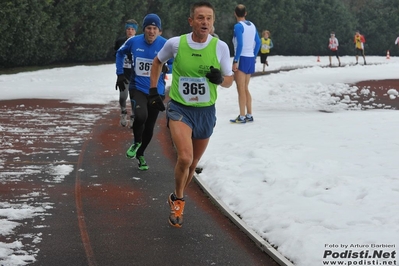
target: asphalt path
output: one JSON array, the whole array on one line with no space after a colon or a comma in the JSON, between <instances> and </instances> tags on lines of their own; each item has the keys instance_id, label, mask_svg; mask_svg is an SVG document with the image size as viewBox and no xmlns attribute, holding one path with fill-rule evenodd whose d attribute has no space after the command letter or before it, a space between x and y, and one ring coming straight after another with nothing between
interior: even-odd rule
<instances>
[{"instance_id":1,"label":"asphalt path","mask_svg":"<svg viewBox=\"0 0 399 266\"><path fill-rule=\"evenodd\" d=\"M152 143L148 146L145 156L150 169L142 172L137 169L137 160L125 158L125 153L133 140L132 131L119 125L119 114L116 102L109 105L81 105L52 100L28 100L0 101L0 120L2 131L1 160L5 163L0 188L1 200L16 203L21 202L33 206L49 206L42 214L26 221L16 229L15 235L8 238L21 240L37 260L28 265L213 265L279 265L264 252L212 202L198 185L193 182L186 191L185 221L182 228L171 227L168 222L169 208L167 204L167 198L174 188L173 170L176 157L166 125L165 113L160 114ZM64 177L58 177L48 168L72 164L73 170ZM14 153L6 152L7 143L12 143ZM25 169L39 169L29 172ZM28 236L37 236L31 240ZM31 195L27 201L26 194Z\"/></svg>"},{"instance_id":2,"label":"asphalt path","mask_svg":"<svg viewBox=\"0 0 399 266\"><path fill-rule=\"evenodd\" d=\"M120 126L117 102L106 105L87 105L71 104L56 100L30 99L0 101L0 200L3 209L9 205L21 210L35 210L33 215L22 220L9 218L10 222L21 222L21 226L16 227L10 235L0 236L0 243L22 242L21 250L16 252L19 256L30 255L36 258L28 265L249 265L278 265L268 256L271 246L255 236L221 203L209 199L210 191L202 184L191 183L186 192L185 224L181 229L170 227L167 221L169 208L166 202L168 194L173 191L173 168L176 156L165 122L164 113L160 114L154 137L145 154L150 170L145 172L137 170L137 161L125 158L125 153L133 138L131 130ZM380 81L365 81L354 85L360 88L370 88L375 94L376 102L397 110L398 101L387 98L387 89L398 88L398 80ZM68 165L72 170L63 175L58 172ZM359 98L359 103L365 104L365 99Z\"/></svg>"}]
</instances>

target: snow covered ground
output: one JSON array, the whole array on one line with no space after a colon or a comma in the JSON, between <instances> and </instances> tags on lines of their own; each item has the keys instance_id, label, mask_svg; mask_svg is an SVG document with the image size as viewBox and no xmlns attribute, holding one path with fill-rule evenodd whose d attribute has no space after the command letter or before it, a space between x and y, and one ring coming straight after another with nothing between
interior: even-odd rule
<instances>
[{"instance_id":1,"label":"snow covered ground","mask_svg":"<svg viewBox=\"0 0 399 266\"><path fill-rule=\"evenodd\" d=\"M253 100L253 114L256 122L244 124L231 124L228 120L238 115L237 93L234 85L230 88L220 88L217 104L218 121L208 148L200 163L203 168L201 178L223 202L257 233L276 247L285 256L299 266L331 265L342 262L346 265L397 265L396 255L399 245L399 165L397 161L399 154L399 112L392 110L374 110L362 111L355 108L348 110L348 102L332 95L349 94L355 90L346 84L373 79L398 79L399 58L367 56L367 65L349 65L355 62L355 57L341 57L343 67L325 68L329 63L327 57L320 57L319 63L316 56L296 57L270 56L267 71L297 69L252 78L250 84ZM96 66L79 66L44 70L7 75L0 75L0 100L27 98L62 99L69 102L105 104L117 101L118 95L113 88L115 83L115 68L113 64ZM0 200L0 234L6 238L12 236L15 228L22 225L20 221L31 218L38 212L44 212L45 208L38 210L33 205L17 206ZM0 243L0 263L19 264L25 260L20 251L26 249L17 241L13 243ZM0 156L0 182L8 182L7 170ZM1 142L0 147L2 153L15 152ZM394 89L388 91L392 100L398 98L398 91ZM72 171L61 167L59 176L67 175ZM26 252L25 256L34 261L34 254ZM257 70L263 69L258 59ZM318 112L325 109L332 113Z\"/></svg>"}]
</instances>

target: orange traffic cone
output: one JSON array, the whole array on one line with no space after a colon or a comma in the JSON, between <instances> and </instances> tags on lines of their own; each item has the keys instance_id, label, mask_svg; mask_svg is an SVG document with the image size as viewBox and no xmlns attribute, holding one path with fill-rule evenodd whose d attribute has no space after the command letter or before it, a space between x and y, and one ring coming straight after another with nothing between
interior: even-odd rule
<instances>
[{"instance_id":1,"label":"orange traffic cone","mask_svg":"<svg viewBox=\"0 0 399 266\"><path fill-rule=\"evenodd\" d=\"M390 59L390 53L388 49L387 52L386 59Z\"/></svg>"},{"instance_id":2,"label":"orange traffic cone","mask_svg":"<svg viewBox=\"0 0 399 266\"><path fill-rule=\"evenodd\" d=\"M318 55L317 59L317 62L320 62L320 57Z\"/></svg>"}]
</instances>

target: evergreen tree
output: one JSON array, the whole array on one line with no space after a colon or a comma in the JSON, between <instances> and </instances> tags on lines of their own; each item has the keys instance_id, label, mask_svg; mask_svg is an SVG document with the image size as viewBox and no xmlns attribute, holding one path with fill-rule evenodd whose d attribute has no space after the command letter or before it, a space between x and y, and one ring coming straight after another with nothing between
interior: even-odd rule
<instances>
[{"instance_id":1,"label":"evergreen tree","mask_svg":"<svg viewBox=\"0 0 399 266\"><path fill-rule=\"evenodd\" d=\"M0 11L2 19L0 26L0 68L9 67L44 65L53 63L78 62L86 62L104 60L113 60L113 46L116 38L124 35L124 22L129 19L135 19L139 24L138 34L142 33L141 24L144 16L150 13L156 13L162 18L163 36L167 38L180 35L191 31L188 21L191 4L197 0L144 0L138 1L116 0L3 0ZM388 49L392 55L399 55L399 48L393 44L399 33L399 0L322 0L318 1L308 0L244 0L239 2L228 0L215 0L211 2L216 10L215 28L218 36L229 45L231 54L233 54L232 36L235 22L234 9L238 3L245 4L248 12L247 19L253 22L257 27L259 35L265 29L270 30L274 45L270 53L281 55L327 55L327 43L330 31L335 31L340 43L340 55L354 55L353 35L357 29L366 36L366 55L385 55Z\"/></svg>"}]
</instances>

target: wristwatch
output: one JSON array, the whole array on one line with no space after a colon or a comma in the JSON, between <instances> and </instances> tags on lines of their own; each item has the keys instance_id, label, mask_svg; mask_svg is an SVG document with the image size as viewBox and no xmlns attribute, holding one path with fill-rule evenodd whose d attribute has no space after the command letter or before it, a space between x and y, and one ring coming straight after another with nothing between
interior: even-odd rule
<instances>
[{"instance_id":1,"label":"wristwatch","mask_svg":"<svg viewBox=\"0 0 399 266\"><path fill-rule=\"evenodd\" d=\"M233 63L238 63L238 61L236 60L234 60Z\"/></svg>"}]
</instances>

